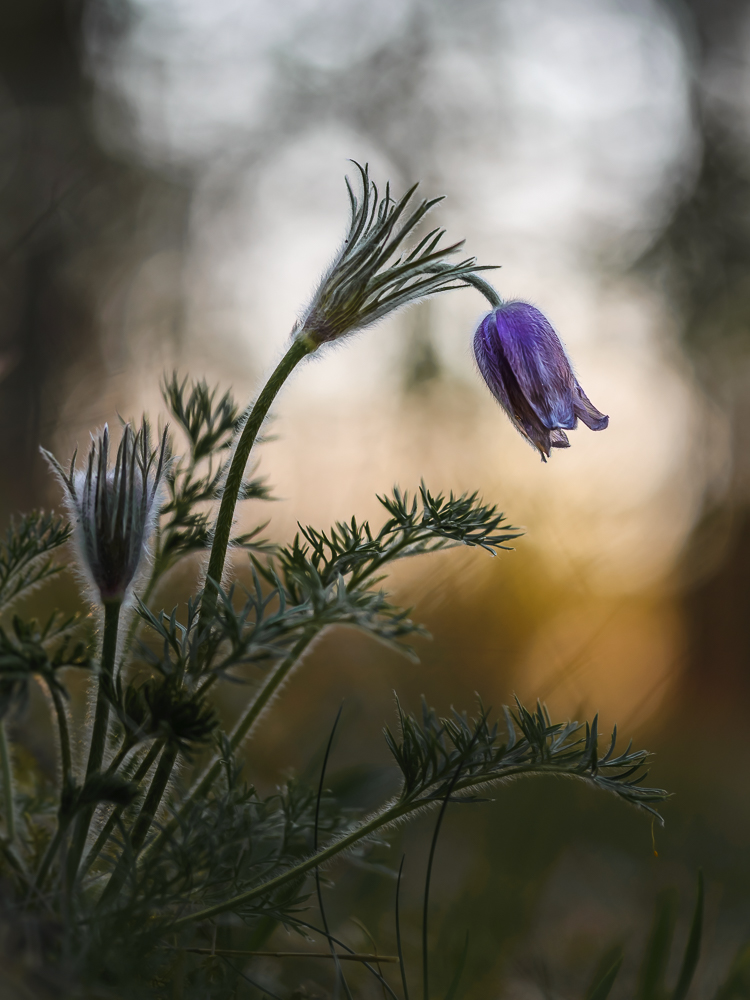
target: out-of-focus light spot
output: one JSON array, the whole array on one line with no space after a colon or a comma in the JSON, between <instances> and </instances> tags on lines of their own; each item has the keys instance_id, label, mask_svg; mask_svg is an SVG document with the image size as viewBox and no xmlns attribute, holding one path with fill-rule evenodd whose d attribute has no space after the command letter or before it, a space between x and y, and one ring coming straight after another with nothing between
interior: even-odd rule
<instances>
[{"instance_id":1,"label":"out-of-focus light spot","mask_svg":"<svg viewBox=\"0 0 750 1000\"><path fill-rule=\"evenodd\" d=\"M539 698L549 704L556 717L600 712L604 732L615 724L624 731L631 731L654 713L669 694L680 672L682 654L680 624L668 607L657 604L629 604L601 607L597 615L589 602L582 614L568 610L550 622L538 635L519 674L519 694L522 698Z\"/></svg>"},{"instance_id":2,"label":"out-of-focus light spot","mask_svg":"<svg viewBox=\"0 0 750 1000\"><path fill-rule=\"evenodd\" d=\"M449 193L433 217L483 262L504 265L493 279L504 296L528 298L553 319L593 400L612 417L609 430L597 435L580 428L572 437L572 448L543 467L512 430L476 376L470 350L472 330L486 306L473 290L443 297L430 306L430 325L443 379L409 415L400 402L398 368L412 320L407 312L304 367L277 407L279 441L267 446L264 461L285 502L271 512L279 538L301 518L319 523L373 509L372 495L396 481L409 485L423 475L441 488L482 489L529 529L529 540L560 573L580 572L600 587L628 590L649 584L668 572L698 512L706 485L722 473L727 441L675 351L673 326L660 302L616 270L647 246L671 210L670 198L696 163L686 58L676 27L655 0L623 6L613 0L509 0L489 6L479 2L419 4L396 0L379 6L351 0L203 4L197 0L133 1L136 17L108 62L98 61L100 87L117 93L131 106L142 157L190 169L195 190L185 277L183 367L216 372L249 396L255 373L272 365L345 232L347 203L342 177L349 157L370 161L376 179L393 178L399 190L418 177L427 178L424 194ZM398 88L381 107L373 96L382 82L365 58L382 47L402 75ZM149 331L158 328L159 304L130 313ZM420 46L400 50L403 34L416 24ZM318 91L311 69L336 86Z\"/></svg>"},{"instance_id":3,"label":"out-of-focus light spot","mask_svg":"<svg viewBox=\"0 0 750 1000\"><path fill-rule=\"evenodd\" d=\"M268 367L275 361L293 325L309 301L320 279L338 250L348 228L348 200L342 174L346 171L356 189L358 173L349 156L369 163L376 177L396 175L391 163L366 138L340 125L319 125L290 139L271 155L253 177L230 181L218 170L207 175L198 189L192 225L191 288L189 339L195 354L218 358L230 351L240 365ZM343 351L324 364L316 366L316 375L328 391L341 375L341 368L355 364ZM211 338L205 338L205 329L211 329Z\"/></svg>"}]
</instances>

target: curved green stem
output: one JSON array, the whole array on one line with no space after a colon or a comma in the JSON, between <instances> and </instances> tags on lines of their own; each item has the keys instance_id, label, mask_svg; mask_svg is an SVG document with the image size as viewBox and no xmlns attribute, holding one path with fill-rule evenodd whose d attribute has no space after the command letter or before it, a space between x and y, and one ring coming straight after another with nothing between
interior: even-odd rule
<instances>
[{"instance_id":1,"label":"curved green stem","mask_svg":"<svg viewBox=\"0 0 750 1000\"><path fill-rule=\"evenodd\" d=\"M429 1000L429 954L428 943L429 939L428 930L429 902L432 872L437 843L442 823L447 807L460 776L464 761L462 759L451 781L443 800L433 834L428 860L426 875L425 888L423 895L422 944L423 994L424 1000Z\"/></svg>"},{"instance_id":2,"label":"curved green stem","mask_svg":"<svg viewBox=\"0 0 750 1000\"><path fill-rule=\"evenodd\" d=\"M128 734L122 743L120 748L112 759L107 769L107 774L111 774L116 772L129 752L136 746L136 741L131 741Z\"/></svg>"},{"instance_id":3,"label":"curved green stem","mask_svg":"<svg viewBox=\"0 0 750 1000\"><path fill-rule=\"evenodd\" d=\"M220 507L215 524L213 541L207 571L207 583L201 610L201 624L204 625L211 620L216 604L216 586L221 584L236 508L249 455L272 403L284 383L298 363L318 346L307 337L294 339L291 345L248 412L247 419L237 442L222 492Z\"/></svg>"},{"instance_id":4,"label":"curved green stem","mask_svg":"<svg viewBox=\"0 0 750 1000\"><path fill-rule=\"evenodd\" d=\"M100 677L95 714L86 773L86 777L101 769L105 751L109 719L109 702L101 678L112 679L115 663L121 602L109 602L104 605L104 630L100 669ZM93 806L81 811L77 817L67 863L68 881L71 886L75 880L95 808Z\"/></svg>"},{"instance_id":5,"label":"curved green stem","mask_svg":"<svg viewBox=\"0 0 750 1000\"><path fill-rule=\"evenodd\" d=\"M313 869L327 862L385 826L389 825L410 814L431 806L441 805L442 798L431 797L426 790L418 798L405 801L398 800L387 805L365 822L306 859L253 889L213 906L179 918L171 927L176 930L193 922L210 918L232 910L262 896L266 896L292 881L299 879ZM511 767L495 777L488 778L486 774L477 778L467 776L456 783L455 789L460 790L526 774L564 773L577 776L575 772L567 771L537 763Z\"/></svg>"},{"instance_id":6,"label":"curved green stem","mask_svg":"<svg viewBox=\"0 0 750 1000\"><path fill-rule=\"evenodd\" d=\"M230 737L230 746L232 750L237 749L250 732L262 713L293 670L298 664L311 643L322 629L318 627L301 637L292 649L288 656L273 669L258 692L247 707L244 714L235 726ZM220 761L216 761L201 781L195 793L200 795L217 776Z\"/></svg>"},{"instance_id":7,"label":"curved green stem","mask_svg":"<svg viewBox=\"0 0 750 1000\"><path fill-rule=\"evenodd\" d=\"M220 506L215 525L213 539L206 576L207 580L200 612L199 629L204 627L211 621L216 605L217 593L215 588L221 584L236 508L248 459L261 427L273 402L284 383L298 363L316 350L318 345L307 336L295 338L254 403L248 410L245 423L236 445L223 488ZM164 843L166 830L159 835L151 846ZM173 830L175 825L171 824L166 829Z\"/></svg>"},{"instance_id":8,"label":"curved green stem","mask_svg":"<svg viewBox=\"0 0 750 1000\"><path fill-rule=\"evenodd\" d=\"M487 281L475 273L466 273L461 275L460 280L466 284L472 286L483 295L494 309L498 308L504 303L496 289ZM425 269L433 273L437 273L450 269L450 265L440 264L435 264L432 267Z\"/></svg>"},{"instance_id":9,"label":"curved green stem","mask_svg":"<svg viewBox=\"0 0 750 1000\"><path fill-rule=\"evenodd\" d=\"M462 280L471 285L484 295L491 305L493 309L499 308L502 304L503 300L491 284L476 274L467 274L462 276Z\"/></svg>"},{"instance_id":10,"label":"curved green stem","mask_svg":"<svg viewBox=\"0 0 750 1000\"><path fill-rule=\"evenodd\" d=\"M16 829L15 814L15 804L13 783L12 764L4 721L0 721L0 765L2 769L3 793L6 839L9 844L15 840Z\"/></svg>"},{"instance_id":11,"label":"curved green stem","mask_svg":"<svg viewBox=\"0 0 750 1000\"><path fill-rule=\"evenodd\" d=\"M124 810L124 806L117 806L113 810L92 847L81 864L81 876L86 874L103 849L121 815ZM135 784L139 784L147 774L164 744L160 741L155 741L152 745L131 779Z\"/></svg>"}]
</instances>

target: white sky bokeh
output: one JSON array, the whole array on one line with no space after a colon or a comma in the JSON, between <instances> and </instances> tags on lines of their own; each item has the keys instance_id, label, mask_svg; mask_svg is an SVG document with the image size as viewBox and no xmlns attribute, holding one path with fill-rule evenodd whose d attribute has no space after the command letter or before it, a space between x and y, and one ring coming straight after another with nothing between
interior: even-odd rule
<instances>
[{"instance_id":1,"label":"white sky bokeh","mask_svg":"<svg viewBox=\"0 0 750 1000\"><path fill-rule=\"evenodd\" d=\"M677 198L694 174L698 151L691 121L690 82L683 42L663 8L650 0L464 0L389 0L373 4L360 0L211 0L131 0L132 22L115 46L104 50L92 31L90 64L101 93L99 120L104 139L121 153L187 176L195 188L189 244L183 265L184 327L179 367L233 384L241 397L277 359L295 320L342 238L348 211L342 174L355 175L348 158L369 162L376 180L392 179L398 192L421 177L425 195L448 194L433 216L482 263L502 264L494 279L503 296L528 298L545 311L566 342L586 393L612 418L609 430L594 435L582 427L546 467L512 430L476 375L469 344L485 304L472 290L445 296L429 307L435 344L445 372L444 403L419 420L406 416L400 398L400 364L413 322L408 312L366 332L299 373L277 407L279 440L265 447L264 467L285 502L273 508L274 533L292 530L296 519L320 521L374 511L372 497L396 481L407 487L424 477L441 489L480 488L503 506L560 565L584 566L601 587L644 587L668 572L695 518L706 487L727 474L726 430L699 393L676 346L675 328L663 301L622 270L657 237ZM172 363L145 350L128 372L131 398L152 405L157 391L154 364ZM154 341L149 294L159 296L158 281L143 281L128 337L141 345ZM112 95L130 109L131 132L110 112Z\"/></svg>"}]
</instances>

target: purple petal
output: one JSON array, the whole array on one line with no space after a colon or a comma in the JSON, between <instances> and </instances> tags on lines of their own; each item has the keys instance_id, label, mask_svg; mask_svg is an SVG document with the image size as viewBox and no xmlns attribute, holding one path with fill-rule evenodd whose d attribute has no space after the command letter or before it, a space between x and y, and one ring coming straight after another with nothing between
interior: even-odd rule
<instances>
[{"instance_id":1,"label":"purple petal","mask_svg":"<svg viewBox=\"0 0 750 1000\"><path fill-rule=\"evenodd\" d=\"M550 443L551 447L560 448L566 448L570 447L570 442L564 431L560 429L553 429L550 433Z\"/></svg>"},{"instance_id":2,"label":"purple petal","mask_svg":"<svg viewBox=\"0 0 750 1000\"><path fill-rule=\"evenodd\" d=\"M511 421L521 433L544 455L549 455L550 451L549 429L544 425L522 390L512 368L509 363L499 337L494 313L490 313L482 322L476 332L474 339L474 351L477 364L484 379L493 395L503 408Z\"/></svg>"},{"instance_id":3,"label":"purple petal","mask_svg":"<svg viewBox=\"0 0 750 1000\"><path fill-rule=\"evenodd\" d=\"M514 301L503 304L494 314L498 335L505 355L523 394L545 428L573 429L576 425L573 395L574 379L570 365L561 343L551 324L541 312L527 303Z\"/></svg>"},{"instance_id":4,"label":"purple petal","mask_svg":"<svg viewBox=\"0 0 750 1000\"><path fill-rule=\"evenodd\" d=\"M577 380L575 380L574 389L574 402L573 404L575 413L590 430L597 431L602 430L607 428L609 421L609 417L601 413L590 401L581 387Z\"/></svg>"}]
</instances>

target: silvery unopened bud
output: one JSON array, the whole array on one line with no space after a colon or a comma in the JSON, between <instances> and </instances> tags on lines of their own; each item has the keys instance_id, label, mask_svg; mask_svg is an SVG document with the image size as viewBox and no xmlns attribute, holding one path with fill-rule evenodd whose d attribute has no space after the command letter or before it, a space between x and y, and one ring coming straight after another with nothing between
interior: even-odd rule
<instances>
[{"instance_id":1,"label":"silvery unopened bud","mask_svg":"<svg viewBox=\"0 0 750 1000\"><path fill-rule=\"evenodd\" d=\"M404 249L405 241L442 197L424 200L407 214L407 207L416 189L416 184L398 201L391 197L388 184L382 197L369 177L368 168L355 164L360 172L361 192L358 198L347 179L351 211L350 229L340 250L321 282L307 311L297 326L295 335L317 346L369 326L400 307L449 289L462 287L468 283L467 277L487 268L478 266L474 257L450 264L447 259L463 246L463 240L447 247L439 245L446 231L439 228L433 229L411 250Z\"/></svg>"},{"instance_id":2,"label":"silvery unopened bud","mask_svg":"<svg viewBox=\"0 0 750 1000\"><path fill-rule=\"evenodd\" d=\"M76 524L75 536L83 570L96 587L104 604L122 602L142 563L159 511L162 480L169 463L169 450L166 429L154 449L151 443L149 426L145 418L135 434L129 424L124 426L113 469L109 467L110 437L106 424L100 436L93 438L85 469L77 470L75 452L67 474L49 451L41 450L63 483L68 507Z\"/></svg>"}]
</instances>

